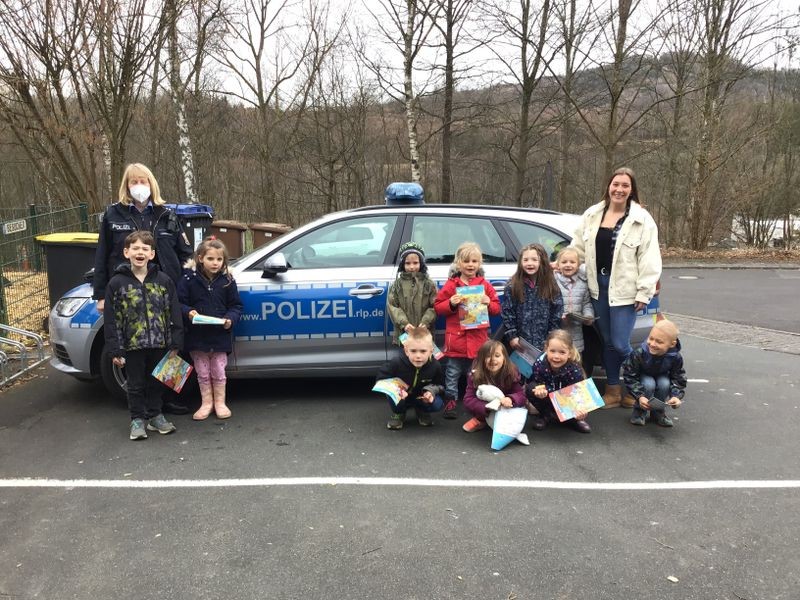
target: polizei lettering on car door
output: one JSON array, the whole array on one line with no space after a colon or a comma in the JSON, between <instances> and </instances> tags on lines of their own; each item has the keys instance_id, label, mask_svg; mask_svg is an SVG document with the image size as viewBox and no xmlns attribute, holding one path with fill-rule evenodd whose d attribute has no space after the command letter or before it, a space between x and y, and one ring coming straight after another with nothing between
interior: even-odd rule
<instances>
[{"instance_id":1,"label":"polizei lettering on car door","mask_svg":"<svg viewBox=\"0 0 800 600\"><path fill-rule=\"evenodd\" d=\"M350 299L342 299L332 300L323 299L304 302L300 301L262 302L261 318L265 320L276 318L287 320L347 318L363 318L371 315L371 311L354 308L354 301Z\"/></svg>"}]
</instances>

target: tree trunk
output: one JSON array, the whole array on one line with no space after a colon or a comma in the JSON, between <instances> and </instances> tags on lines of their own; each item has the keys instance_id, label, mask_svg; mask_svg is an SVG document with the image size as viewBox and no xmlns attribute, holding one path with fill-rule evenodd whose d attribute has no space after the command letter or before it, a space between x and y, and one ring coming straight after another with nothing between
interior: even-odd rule
<instances>
[{"instance_id":1,"label":"tree trunk","mask_svg":"<svg viewBox=\"0 0 800 600\"><path fill-rule=\"evenodd\" d=\"M407 19L407 25L404 35L404 91L406 118L409 146L409 154L412 182L420 182L421 178L419 167L419 154L417 132L416 105L413 88L413 42L414 22L416 14L416 0L406 0L408 12Z\"/></svg>"},{"instance_id":2,"label":"tree trunk","mask_svg":"<svg viewBox=\"0 0 800 600\"><path fill-rule=\"evenodd\" d=\"M186 87L181 79L178 40L178 20L179 16L175 0L169 0L166 9L168 13L169 25L170 90L175 112L181 168L184 185L184 198L186 203L197 204L198 200L195 190L195 183L194 164L188 122L186 117L185 96Z\"/></svg>"}]
</instances>

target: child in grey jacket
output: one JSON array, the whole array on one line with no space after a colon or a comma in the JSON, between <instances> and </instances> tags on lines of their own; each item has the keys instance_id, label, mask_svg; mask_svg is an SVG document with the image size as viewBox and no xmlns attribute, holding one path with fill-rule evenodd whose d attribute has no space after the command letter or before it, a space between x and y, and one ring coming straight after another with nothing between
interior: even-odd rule
<instances>
[{"instance_id":1,"label":"child in grey jacket","mask_svg":"<svg viewBox=\"0 0 800 600\"><path fill-rule=\"evenodd\" d=\"M571 335L574 347L583 355L584 345L583 324L591 324L594 320L594 313L584 268L583 270L577 250L572 247L566 247L559 252L556 259L556 280L562 295L564 307L563 326Z\"/></svg>"}]
</instances>

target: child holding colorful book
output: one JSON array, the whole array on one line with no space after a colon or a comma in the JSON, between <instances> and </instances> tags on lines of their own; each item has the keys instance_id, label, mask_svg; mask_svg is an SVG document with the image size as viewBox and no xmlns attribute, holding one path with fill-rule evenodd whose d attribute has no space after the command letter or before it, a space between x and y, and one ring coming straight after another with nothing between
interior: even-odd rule
<instances>
[{"instance_id":1,"label":"child holding colorful book","mask_svg":"<svg viewBox=\"0 0 800 600\"><path fill-rule=\"evenodd\" d=\"M444 381L441 365L433 356L433 339L430 330L424 327L408 329L408 336L403 346L403 353L392 358L379 369L377 376L378 382L394 379L402 381L393 391L395 398L389 397L391 415L386 427L391 430L398 430L403 428L408 409L413 407L419 424L424 427L432 425L432 414L442 410L444 403L441 397Z\"/></svg>"},{"instance_id":2,"label":"child holding colorful book","mask_svg":"<svg viewBox=\"0 0 800 600\"><path fill-rule=\"evenodd\" d=\"M533 429L544 430L550 422L558 422L558 418L549 397L550 393L586 379L581 364L581 356L573 344L570 334L566 330L557 329L550 332L544 344L545 351L534 363L532 376L525 389L527 396L539 414L530 416ZM580 433L590 433L591 429L586 420L587 412L575 412L575 418L563 422Z\"/></svg>"},{"instance_id":3,"label":"child holding colorful book","mask_svg":"<svg viewBox=\"0 0 800 600\"><path fill-rule=\"evenodd\" d=\"M178 286L178 294L187 326L185 349L191 356L197 376L201 397L201 406L193 415L193 420L204 420L213 412L221 419L229 418L232 414L226 403L226 374L227 356L232 350L232 328L238 321L243 307L235 280L228 271L228 253L224 244L212 236L204 239L197 247L194 260L186 264L187 268Z\"/></svg>"},{"instance_id":4,"label":"child holding colorful book","mask_svg":"<svg viewBox=\"0 0 800 600\"><path fill-rule=\"evenodd\" d=\"M445 408L443 416L447 419L455 419L459 394L459 382L472 368L472 364L481 346L488 338L489 329L488 316L500 314L500 304L493 286L483 278L482 255L479 245L473 242L464 242L456 251L448 280L437 294L434 306L437 314L445 317L445 344L444 353L447 358L445 372ZM477 304L485 306L486 320L478 316L477 311L466 312L460 305L466 300L463 296L464 288L470 287L474 290L476 285L480 292L477 298Z\"/></svg>"},{"instance_id":5,"label":"child holding colorful book","mask_svg":"<svg viewBox=\"0 0 800 600\"><path fill-rule=\"evenodd\" d=\"M177 429L163 416L160 383L150 374L168 349L176 356L183 340L183 332L180 308L174 282L152 262L155 256L155 241L152 234L146 231L134 231L125 238L123 256L130 262L119 265L105 288L104 333L107 352L116 367L125 367L127 378L127 398L131 419L129 436L132 441L146 439L148 430L168 435Z\"/></svg>"}]
</instances>

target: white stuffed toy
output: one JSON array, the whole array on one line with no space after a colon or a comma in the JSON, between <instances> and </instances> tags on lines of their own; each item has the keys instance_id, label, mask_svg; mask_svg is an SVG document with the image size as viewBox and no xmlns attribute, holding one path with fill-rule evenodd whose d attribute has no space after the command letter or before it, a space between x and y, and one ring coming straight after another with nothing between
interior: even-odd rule
<instances>
[{"instance_id":1,"label":"white stuffed toy","mask_svg":"<svg viewBox=\"0 0 800 600\"><path fill-rule=\"evenodd\" d=\"M500 401L505 395L500 389L493 385L487 384L480 384L477 389L476 394L479 399L487 403L486 409L491 410L499 410L500 406Z\"/></svg>"},{"instance_id":2,"label":"white stuffed toy","mask_svg":"<svg viewBox=\"0 0 800 600\"><path fill-rule=\"evenodd\" d=\"M498 412L490 414L486 421L494 431L491 446L495 450L499 450L515 439L522 444L529 445L528 435L522 433L527 417L527 410L523 408L512 408L506 409L501 407L500 402L505 395L500 389L493 385L487 384L480 384L475 392L479 399L487 403L486 409Z\"/></svg>"}]
</instances>

